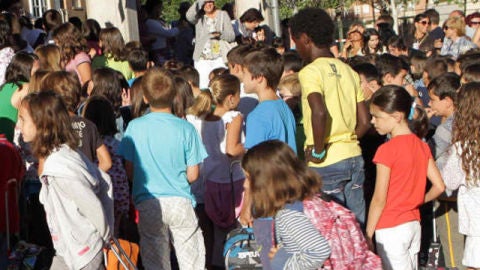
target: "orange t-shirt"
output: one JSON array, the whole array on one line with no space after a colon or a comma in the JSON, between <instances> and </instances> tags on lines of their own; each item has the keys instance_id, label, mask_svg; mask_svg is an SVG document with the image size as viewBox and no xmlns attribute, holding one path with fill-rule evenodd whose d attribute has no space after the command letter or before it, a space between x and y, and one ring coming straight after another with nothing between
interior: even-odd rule
<instances>
[{"instance_id":1,"label":"orange t-shirt","mask_svg":"<svg viewBox=\"0 0 480 270\"><path fill-rule=\"evenodd\" d=\"M420 139L414 134L400 135L393 138L379 147L372 162L382 164L390 168L390 179L387 194L387 201L380 218L375 229L390 228L414 220L420 220L419 206L423 204L425 194L428 164L429 160L432 156L428 145Z\"/></svg>"}]
</instances>

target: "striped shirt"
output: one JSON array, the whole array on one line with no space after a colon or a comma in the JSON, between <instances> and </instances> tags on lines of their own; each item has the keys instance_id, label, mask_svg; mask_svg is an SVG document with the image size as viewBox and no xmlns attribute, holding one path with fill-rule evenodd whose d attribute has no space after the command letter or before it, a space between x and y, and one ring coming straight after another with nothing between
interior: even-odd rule
<instances>
[{"instance_id":1,"label":"striped shirt","mask_svg":"<svg viewBox=\"0 0 480 270\"><path fill-rule=\"evenodd\" d=\"M275 217L275 229L276 237L279 249L272 261L272 269L287 269L296 270L317 269L321 267L330 254L330 247L327 241L314 226L303 212L303 205L301 201L288 205L277 213Z\"/></svg>"}]
</instances>

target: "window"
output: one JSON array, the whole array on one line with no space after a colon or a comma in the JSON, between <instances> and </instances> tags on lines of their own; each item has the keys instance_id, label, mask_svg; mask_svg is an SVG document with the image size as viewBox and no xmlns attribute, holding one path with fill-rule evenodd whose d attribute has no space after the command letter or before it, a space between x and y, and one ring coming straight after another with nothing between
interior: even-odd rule
<instances>
[{"instance_id":1,"label":"window","mask_svg":"<svg viewBox=\"0 0 480 270\"><path fill-rule=\"evenodd\" d=\"M48 9L47 0L31 0L29 1L30 7L30 12L31 12L33 17L37 18L42 16L44 12Z\"/></svg>"},{"instance_id":2,"label":"window","mask_svg":"<svg viewBox=\"0 0 480 270\"><path fill-rule=\"evenodd\" d=\"M72 0L72 8L75 9L81 9L82 7L82 1L80 0Z\"/></svg>"}]
</instances>

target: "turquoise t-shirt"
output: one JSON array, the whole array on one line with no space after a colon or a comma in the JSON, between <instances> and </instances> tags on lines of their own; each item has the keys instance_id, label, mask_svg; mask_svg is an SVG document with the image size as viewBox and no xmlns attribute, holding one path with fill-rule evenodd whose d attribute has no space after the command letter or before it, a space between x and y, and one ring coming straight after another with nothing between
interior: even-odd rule
<instances>
[{"instance_id":1,"label":"turquoise t-shirt","mask_svg":"<svg viewBox=\"0 0 480 270\"><path fill-rule=\"evenodd\" d=\"M276 100L268 100L260 102L253 111L249 113L246 123L246 131L245 148L249 149L262 142L269 140L279 140L285 142L292 148L295 153L297 152L296 145L296 136L295 138L296 126L295 119L292 112L286 103L281 98Z\"/></svg>"},{"instance_id":2,"label":"turquoise t-shirt","mask_svg":"<svg viewBox=\"0 0 480 270\"><path fill-rule=\"evenodd\" d=\"M132 196L136 205L145 200L162 197L184 197L192 200L192 203L195 207L195 201L190 189L190 185L187 179L186 172L187 166L193 166L200 163L207 157L207 153L199 136L193 125L186 121L168 113L151 112L130 122L118 149L118 154L133 163L134 170Z\"/></svg>"}]
</instances>

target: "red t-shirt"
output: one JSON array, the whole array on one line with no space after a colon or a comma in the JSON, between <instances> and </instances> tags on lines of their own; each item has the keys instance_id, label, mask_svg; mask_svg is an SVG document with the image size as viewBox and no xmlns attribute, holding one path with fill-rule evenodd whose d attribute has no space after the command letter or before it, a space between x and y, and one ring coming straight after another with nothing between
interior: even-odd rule
<instances>
[{"instance_id":1,"label":"red t-shirt","mask_svg":"<svg viewBox=\"0 0 480 270\"><path fill-rule=\"evenodd\" d=\"M380 218L375 229L390 228L414 220L420 220L419 206L423 204L425 194L428 164L429 160L432 156L429 148L427 144L421 140L414 134L400 135L393 138L379 147L373 160L374 163L384 165L390 168L390 179L387 194L387 201Z\"/></svg>"},{"instance_id":2,"label":"red t-shirt","mask_svg":"<svg viewBox=\"0 0 480 270\"><path fill-rule=\"evenodd\" d=\"M16 192L20 186L24 173L24 165L20 156L16 148L7 140L3 134L0 134L0 192L1 196L0 205L0 233L5 233L6 229L5 196L7 189L7 181L13 178L17 180L17 185L9 185L8 190L8 194L9 198L8 202L9 210L9 215L10 233L19 233L19 211Z\"/></svg>"}]
</instances>

